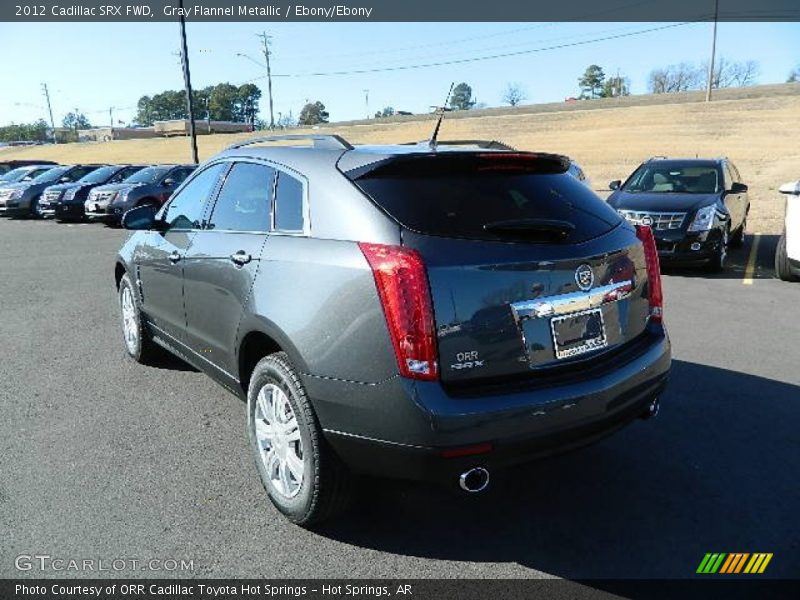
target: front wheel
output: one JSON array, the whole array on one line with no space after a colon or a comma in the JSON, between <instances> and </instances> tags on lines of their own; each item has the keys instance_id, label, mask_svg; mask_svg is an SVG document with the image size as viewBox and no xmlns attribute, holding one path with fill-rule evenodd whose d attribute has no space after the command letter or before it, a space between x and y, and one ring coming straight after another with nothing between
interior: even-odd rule
<instances>
[{"instance_id":1,"label":"front wheel","mask_svg":"<svg viewBox=\"0 0 800 600\"><path fill-rule=\"evenodd\" d=\"M736 233L731 239L730 243L731 247L738 248L742 247L744 243L746 234L747 217L746 216Z\"/></svg>"},{"instance_id":2,"label":"front wheel","mask_svg":"<svg viewBox=\"0 0 800 600\"><path fill-rule=\"evenodd\" d=\"M715 253L708 263L708 269L713 272L720 272L724 270L726 266L729 243L729 231L727 226L722 231L722 232L718 247Z\"/></svg>"},{"instance_id":3,"label":"front wheel","mask_svg":"<svg viewBox=\"0 0 800 600\"><path fill-rule=\"evenodd\" d=\"M41 207L39 202L40 198L38 196L30 200L30 205L29 210L30 212L29 216L33 219L42 219L43 217L41 210Z\"/></svg>"},{"instance_id":4,"label":"front wheel","mask_svg":"<svg viewBox=\"0 0 800 600\"><path fill-rule=\"evenodd\" d=\"M792 270L789 261L786 245L786 233L785 230L779 239L775 255L775 273L780 280L793 282L800 281L800 278Z\"/></svg>"},{"instance_id":5,"label":"front wheel","mask_svg":"<svg viewBox=\"0 0 800 600\"><path fill-rule=\"evenodd\" d=\"M262 484L275 507L291 521L305 528L319 523L344 509L350 496L351 476L326 442L299 377L285 353L279 352L263 358L256 366L252 374L248 391L248 436Z\"/></svg>"},{"instance_id":6,"label":"front wheel","mask_svg":"<svg viewBox=\"0 0 800 600\"><path fill-rule=\"evenodd\" d=\"M152 363L161 350L151 339L143 320L139 305L139 300L129 275L127 273L120 279L119 290L119 299L120 305L123 337L128 355L137 362L145 364Z\"/></svg>"}]
</instances>

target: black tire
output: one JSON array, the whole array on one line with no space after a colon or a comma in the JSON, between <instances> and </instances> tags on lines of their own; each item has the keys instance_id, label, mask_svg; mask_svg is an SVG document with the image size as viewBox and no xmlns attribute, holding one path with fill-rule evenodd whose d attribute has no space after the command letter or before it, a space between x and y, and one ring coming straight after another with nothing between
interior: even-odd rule
<instances>
[{"instance_id":1,"label":"black tire","mask_svg":"<svg viewBox=\"0 0 800 600\"><path fill-rule=\"evenodd\" d=\"M785 230L779 239L776 249L775 258L775 272L777 277L784 281L795 282L800 281L800 278L791 269L788 257L786 245L786 234Z\"/></svg>"},{"instance_id":2,"label":"black tire","mask_svg":"<svg viewBox=\"0 0 800 600\"><path fill-rule=\"evenodd\" d=\"M123 339L127 354L135 361L142 364L151 364L162 356L161 348L154 343L146 326L143 321L140 309L140 300L129 276L126 272L120 280L118 295L122 320ZM133 312L132 316L136 334L134 343L130 343L126 334L125 311L123 307L126 293L130 293L130 297L133 307Z\"/></svg>"},{"instance_id":3,"label":"black tire","mask_svg":"<svg viewBox=\"0 0 800 600\"><path fill-rule=\"evenodd\" d=\"M713 257L709 261L707 267L710 272L718 273L724 271L727 263L727 258L729 242L729 231L727 227L722 232L722 236L717 250Z\"/></svg>"},{"instance_id":4,"label":"black tire","mask_svg":"<svg viewBox=\"0 0 800 600\"><path fill-rule=\"evenodd\" d=\"M746 216L741 225L733 236L730 241L730 246L736 248L741 248L744 244L746 232L747 216Z\"/></svg>"},{"instance_id":5,"label":"black tire","mask_svg":"<svg viewBox=\"0 0 800 600\"><path fill-rule=\"evenodd\" d=\"M29 218L34 219L41 219L44 217L38 213L38 208L39 204L40 196L38 196L30 200L29 213Z\"/></svg>"},{"instance_id":6,"label":"black tire","mask_svg":"<svg viewBox=\"0 0 800 600\"><path fill-rule=\"evenodd\" d=\"M347 506L351 496L353 480L352 476L327 443L299 377L285 353L280 352L264 357L254 368L248 389L248 416L247 421L248 437L262 484L274 506L290 521L303 527L310 528L343 511ZM285 495L272 481L266 467L256 432L258 394L267 386L274 386L284 393L292 409L299 433L302 452L303 476L298 489L292 497Z\"/></svg>"}]
</instances>

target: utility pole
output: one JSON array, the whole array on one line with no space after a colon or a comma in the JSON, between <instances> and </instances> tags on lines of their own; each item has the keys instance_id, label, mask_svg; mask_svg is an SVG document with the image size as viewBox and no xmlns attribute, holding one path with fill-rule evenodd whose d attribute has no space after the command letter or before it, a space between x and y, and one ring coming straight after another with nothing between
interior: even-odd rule
<instances>
[{"instance_id":1,"label":"utility pole","mask_svg":"<svg viewBox=\"0 0 800 600\"><path fill-rule=\"evenodd\" d=\"M714 74L715 55L717 31L718 15L719 0L715 0L715 5L713 29L712 38L711 55L709 63L708 76L706 94L706 102L711 102L713 80Z\"/></svg>"},{"instance_id":2,"label":"utility pole","mask_svg":"<svg viewBox=\"0 0 800 600\"><path fill-rule=\"evenodd\" d=\"M183 14L183 0L180 0L179 5L181 9L180 24L181 48L181 55L189 121L189 130L191 141L192 160L195 164L199 163L193 106L192 89L190 75L190 69L187 45L185 25L185 20Z\"/></svg>"},{"instance_id":3,"label":"utility pole","mask_svg":"<svg viewBox=\"0 0 800 600\"><path fill-rule=\"evenodd\" d=\"M265 58L267 71L268 87L270 114L270 130L275 130L275 125L273 107L273 98L272 87L271 72L270 57L271 53L270 48L270 44L271 36L268 36L265 32L256 36L261 38L263 42L263 50Z\"/></svg>"},{"instance_id":4,"label":"utility pole","mask_svg":"<svg viewBox=\"0 0 800 600\"><path fill-rule=\"evenodd\" d=\"M55 127L53 115L48 88L46 83L42 83L42 89L45 96L50 119L52 131L53 143L58 144L57 140Z\"/></svg>"},{"instance_id":5,"label":"utility pole","mask_svg":"<svg viewBox=\"0 0 800 600\"><path fill-rule=\"evenodd\" d=\"M366 117L368 119L370 118L369 105L369 89L364 89L365 97Z\"/></svg>"}]
</instances>

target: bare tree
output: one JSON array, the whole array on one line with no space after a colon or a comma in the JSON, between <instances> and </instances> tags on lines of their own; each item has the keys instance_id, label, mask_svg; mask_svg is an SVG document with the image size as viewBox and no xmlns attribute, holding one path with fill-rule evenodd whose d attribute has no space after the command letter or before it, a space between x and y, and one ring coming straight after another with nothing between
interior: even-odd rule
<instances>
[{"instance_id":1,"label":"bare tree","mask_svg":"<svg viewBox=\"0 0 800 600\"><path fill-rule=\"evenodd\" d=\"M684 62L677 65L672 65L662 68L654 69L650 74L648 78L648 86L651 92L656 94L665 93L682 92L695 89L699 89L702 85L702 71L690 63Z\"/></svg>"},{"instance_id":2,"label":"bare tree","mask_svg":"<svg viewBox=\"0 0 800 600\"><path fill-rule=\"evenodd\" d=\"M712 88L744 87L752 85L756 82L756 79L760 72L759 62L753 60L734 62L729 61L725 57L721 57L714 66L714 71L712 75ZM708 63L706 62L703 67L704 72L708 72Z\"/></svg>"},{"instance_id":3,"label":"bare tree","mask_svg":"<svg viewBox=\"0 0 800 600\"><path fill-rule=\"evenodd\" d=\"M800 65L799 65L790 72L787 78L787 83L792 83L800 81Z\"/></svg>"},{"instance_id":4,"label":"bare tree","mask_svg":"<svg viewBox=\"0 0 800 600\"><path fill-rule=\"evenodd\" d=\"M515 82L507 83L502 100L506 103L513 107L519 105L523 100L527 99L527 94L521 84Z\"/></svg>"}]
</instances>

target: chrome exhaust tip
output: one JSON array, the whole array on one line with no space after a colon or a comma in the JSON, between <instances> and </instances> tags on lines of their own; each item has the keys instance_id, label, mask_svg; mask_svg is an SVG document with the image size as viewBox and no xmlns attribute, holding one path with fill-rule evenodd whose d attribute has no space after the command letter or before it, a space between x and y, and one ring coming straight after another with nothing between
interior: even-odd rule
<instances>
[{"instance_id":1,"label":"chrome exhaust tip","mask_svg":"<svg viewBox=\"0 0 800 600\"><path fill-rule=\"evenodd\" d=\"M462 490L469 493L478 493L483 491L488 487L490 478L489 472L484 467L476 467L466 471L459 476L459 485Z\"/></svg>"},{"instance_id":2,"label":"chrome exhaust tip","mask_svg":"<svg viewBox=\"0 0 800 600\"><path fill-rule=\"evenodd\" d=\"M655 398L648 406L647 408L641 416L642 419L648 419L656 417L658 415L660 408L660 402L658 398Z\"/></svg>"}]
</instances>

